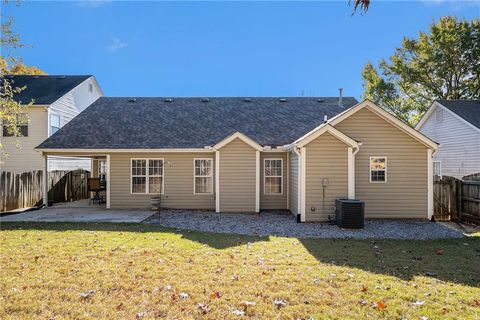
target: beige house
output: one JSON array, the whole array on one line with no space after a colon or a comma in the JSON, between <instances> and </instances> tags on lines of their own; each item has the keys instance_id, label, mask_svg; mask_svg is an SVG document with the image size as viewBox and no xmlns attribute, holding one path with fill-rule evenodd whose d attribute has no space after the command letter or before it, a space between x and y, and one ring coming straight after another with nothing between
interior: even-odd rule
<instances>
[{"instance_id":1,"label":"beige house","mask_svg":"<svg viewBox=\"0 0 480 320\"><path fill-rule=\"evenodd\" d=\"M18 173L43 169L43 158L35 149L40 143L60 129L77 115L101 96L102 92L93 76L88 75L72 76L50 75L7 75L5 76L14 88L23 88L23 90L14 96L14 100L26 104L33 103L24 114L25 121L20 123L19 128L22 136L13 136L7 125L1 123L0 142L5 148L1 151L5 154L0 159L0 170ZM81 169L90 170L92 161L88 158L56 157L49 157L49 170L67 170Z\"/></svg>"},{"instance_id":2,"label":"beige house","mask_svg":"<svg viewBox=\"0 0 480 320\"><path fill-rule=\"evenodd\" d=\"M264 210L290 210L301 222L326 221L334 218L335 198L354 198L366 201L366 218L401 218L428 219L432 217L433 192L432 157L437 148L437 144L368 100L359 103L353 98L299 98L101 98L69 123L62 130L39 145L36 149L45 156L91 157L104 166L107 183L106 208L150 208L150 198L161 194L163 207L172 208L214 210L218 212L258 212Z\"/></svg>"}]
</instances>

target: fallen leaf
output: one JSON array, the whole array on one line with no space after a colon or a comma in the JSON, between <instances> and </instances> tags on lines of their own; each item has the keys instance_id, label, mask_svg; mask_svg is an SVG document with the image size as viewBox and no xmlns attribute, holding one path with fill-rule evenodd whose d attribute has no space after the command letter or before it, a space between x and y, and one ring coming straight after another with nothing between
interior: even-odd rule
<instances>
[{"instance_id":1,"label":"fallen leaf","mask_svg":"<svg viewBox=\"0 0 480 320\"><path fill-rule=\"evenodd\" d=\"M245 312L241 310L234 310L232 313L237 316L244 316L245 314Z\"/></svg>"},{"instance_id":2,"label":"fallen leaf","mask_svg":"<svg viewBox=\"0 0 480 320\"><path fill-rule=\"evenodd\" d=\"M429 318L425 316L421 316L420 319L423 320L429 320Z\"/></svg>"},{"instance_id":3,"label":"fallen leaf","mask_svg":"<svg viewBox=\"0 0 480 320\"><path fill-rule=\"evenodd\" d=\"M148 313L145 311L143 312L137 313L136 315L136 319L140 319L146 316L147 316Z\"/></svg>"},{"instance_id":4,"label":"fallen leaf","mask_svg":"<svg viewBox=\"0 0 480 320\"><path fill-rule=\"evenodd\" d=\"M363 299L360 299L358 303L363 306L364 305L368 304L367 303L367 301Z\"/></svg>"},{"instance_id":5,"label":"fallen leaf","mask_svg":"<svg viewBox=\"0 0 480 320\"><path fill-rule=\"evenodd\" d=\"M287 302L283 300L281 300L277 299L273 301L273 304L278 308L280 308L286 306Z\"/></svg>"},{"instance_id":6,"label":"fallen leaf","mask_svg":"<svg viewBox=\"0 0 480 320\"><path fill-rule=\"evenodd\" d=\"M89 291L81 293L79 293L80 297L85 299L88 298L96 292L96 290L89 290Z\"/></svg>"},{"instance_id":7,"label":"fallen leaf","mask_svg":"<svg viewBox=\"0 0 480 320\"><path fill-rule=\"evenodd\" d=\"M171 291L172 290L172 286L170 285L168 285L164 288L168 291Z\"/></svg>"},{"instance_id":8,"label":"fallen leaf","mask_svg":"<svg viewBox=\"0 0 480 320\"><path fill-rule=\"evenodd\" d=\"M385 302L383 301L379 301L374 303L373 302L372 307L378 310L383 310L387 308L387 306Z\"/></svg>"},{"instance_id":9,"label":"fallen leaf","mask_svg":"<svg viewBox=\"0 0 480 320\"><path fill-rule=\"evenodd\" d=\"M437 255L443 255L444 251L442 248L438 248L440 249L436 249L436 251L435 251Z\"/></svg>"},{"instance_id":10,"label":"fallen leaf","mask_svg":"<svg viewBox=\"0 0 480 320\"><path fill-rule=\"evenodd\" d=\"M189 297L188 293L182 292L181 294L180 292L180 297L183 299L188 299Z\"/></svg>"},{"instance_id":11,"label":"fallen leaf","mask_svg":"<svg viewBox=\"0 0 480 320\"><path fill-rule=\"evenodd\" d=\"M256 303L252 301L241 301L240 304L240 306L244 307L245 309L251 306L257 305L256 304Z\"/></svg>"},{"instance_id":12,"label":"fallen leaf","mask_svg":"<svg viewBox=\"0 0 480 320\"><path fill-rule=\"evenodd\" d=\"M218 291L212 291L209 295L210 299L213 299L211 300L218 298L222 297L221 296L221 293Z\"/></svg>"},{"instance_id":13,"label":"fallen leaf","mask_svg":"<svg viewBox=\"0 0 480 320\"><path fill-rule=\"evenodd\" d=\"M361 292L367 292L368 291L368 287L364 285L363 285L361 289Z\"/></svg>"},{"instance_id":14,"label":"fallen leaf","mask_svg":"<svg viewBox=\"0 0 480 320\"><path fill-rule=\"evenodd\" d=\"M479 307L480 309L480 299L473 299L471 305L475 307Z\"/></svg>"},{"instance_id":15,"label":"fallen leaf","mask_svg":"<svg viewBox=\"0 0 480 320\"><path fill-rule=\"evenodd\" d=\"M412 305L417 306L421 306L425 304L425 301L418 301L418 300L414 302L413 301Z\"/></svg>"},{"instance_id":16,"label":"fallen leaf","mask_svg":"<svg viewBox=\"0 0 480 320\"><path fill-rule=\"evenodd\" d=\"M207 314L209 310L208 309L207 305L203 304L204 303L201 303L197 304L197 309L199 309L202 313L203 314Z\"/></svg>"}]
</instances>

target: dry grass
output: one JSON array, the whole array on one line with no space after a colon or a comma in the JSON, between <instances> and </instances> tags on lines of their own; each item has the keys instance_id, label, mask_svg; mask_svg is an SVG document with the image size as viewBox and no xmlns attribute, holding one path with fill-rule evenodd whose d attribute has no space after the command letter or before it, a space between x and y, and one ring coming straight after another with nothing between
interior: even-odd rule
<instances>
[{"instance_id":1,"label":"dry grass","mask_svg":"<svg viewBox=\"0 0 480 320\"><path fill-rule=\"evenodd\" d=\"M178 318L183 319L238 319L240 313L245 312L244 317L262 319L362 319L419 319L423 316L432 319L480 319L480 237L438 241L405 241L303 240L287 238L266 238L178 231L153 226L120 224L2 223L0 261L1 266L0 289L0 318L47 319L61 318L92 319ZM274 300L285 302L285 306L274 306ZM245 306L242 301L254 302L253 306Z\"/></svg>"}]
</instances>

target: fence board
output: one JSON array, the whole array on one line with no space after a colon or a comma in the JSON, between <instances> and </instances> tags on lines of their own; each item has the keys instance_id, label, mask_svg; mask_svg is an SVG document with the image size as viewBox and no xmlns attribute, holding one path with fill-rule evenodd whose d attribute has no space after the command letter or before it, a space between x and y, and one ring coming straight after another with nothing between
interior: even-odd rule
<instances>
[{"instance_id":1,"label":"fence board","mask_svg":"<svg viewBox=\"0 0 480 320\"><path fill-rule=\"evenodd\" d=\"M3 171L0 175L0 212L41 205L43 201L43 171L34 171L17 174ZM48 173L48 182L49 190L48 192L49 202L58 202L73 201L88 198L87 185L87 180L90 174L89 171L79 170L73 171L53 171Z\"/></svg>"}]
</instances>

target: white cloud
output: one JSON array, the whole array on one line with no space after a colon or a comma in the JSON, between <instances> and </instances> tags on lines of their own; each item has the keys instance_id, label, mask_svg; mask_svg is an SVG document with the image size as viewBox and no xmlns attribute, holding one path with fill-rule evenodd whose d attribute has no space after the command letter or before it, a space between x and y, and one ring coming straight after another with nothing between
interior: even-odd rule
<instances>
[{"instance_id":1,"label":"white cloud","mask_svg":"<svg viewBox=\"0 0 480 320\"><path fill-rule=\"evenodd\" d=\"M124 42L119 39L115 37L111 37L111 42L106 48L108 51L112 53L117 51L128 46L128 43Z\"/></svg>"},{"instance_id":2,"label":"white cloud","mask_svg":"<svg viewBox=\"0 0 480 320\"><path fill-rule=\"evenodd\" d=\"M81 0L77 2L78 6L88 8L96 8L101 7L107 5L111 3L111 0Z\"/></svg>"}]
</instances>

